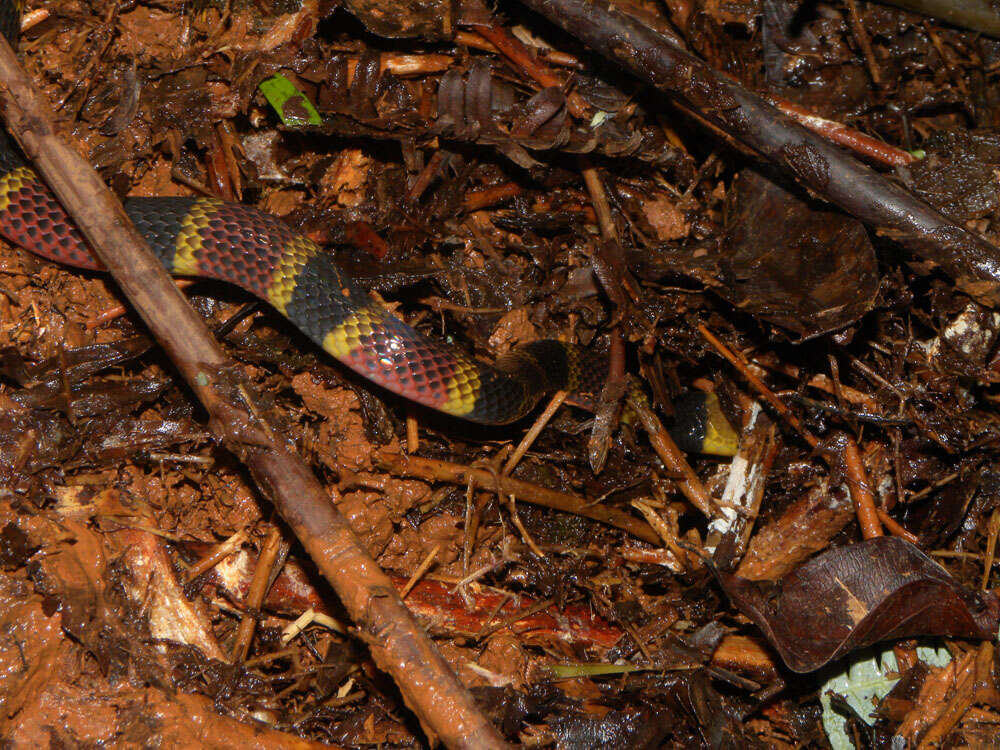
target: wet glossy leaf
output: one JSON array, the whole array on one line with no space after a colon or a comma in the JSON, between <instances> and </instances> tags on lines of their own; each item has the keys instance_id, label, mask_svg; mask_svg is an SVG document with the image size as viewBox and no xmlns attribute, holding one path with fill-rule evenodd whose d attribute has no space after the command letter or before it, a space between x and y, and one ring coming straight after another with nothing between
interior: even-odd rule
<instances>
[{"instance_id":1,"label":"wet glossy leaf","mask_svg":"<svg viewBox=\"0 0 1000 750\"><path fill-rule=\"evenodd\" d=\"M960 585L951 575L916 547L899 538L883 537L836 549L817 556L777 582L756 582L720 572L718 578L736 606L758 626L793 671L810 672L845 654L880 641L924 635L943 635L968 638L993 638L1000 620L1000 600L991 592L975 592Z\"/></svg>"},{"instance_id":2,"label":"wet glossy leaf","mask_svg":"<svg viewBox=\"0 0 1000 750\"><path fill-rule=\"evenodd\" d=\"M871 309L879 289L876 259L865 229L860 222L835 211L817 208L754 172L747 170L738 175L727 209L726 237L718 263L720 287L719 293L741 309L789 330L806 339L850 325Z\"/></svg>"},{"instance_id":3,"label":"wet glossy leaf","mask_svg":"<svg viewBox=\"0 0 1000 750\"><path fill-rule=\"evenodd\" d=\"M292 126L318 125L321 120L315 108L306 96L301 92L285 77L279 74L263 81L259 84L259 88L285 125Z\"/></svg>"}]
</instances>

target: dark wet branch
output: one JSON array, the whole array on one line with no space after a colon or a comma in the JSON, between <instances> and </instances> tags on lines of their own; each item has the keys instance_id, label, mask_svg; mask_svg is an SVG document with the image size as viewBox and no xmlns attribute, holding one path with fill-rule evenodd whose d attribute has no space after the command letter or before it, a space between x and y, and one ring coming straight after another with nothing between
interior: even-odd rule
<instances>
[{"instance_id":1,"label":"dark wet branch","mask_svg":"<svg viewBox=\"0 0 1000 750\"><path fill-rule=\"evenodd\" d=\"M954 0L879 0L883 3L926 15L936 19L977 31L996 37L1000 37L1000 13L995 5L988 0L962 0L958 3Z\"/></svg>"},{"instance_id":2,"label":"dark wet branch","mask_svg":"<svg viewBox=\"0 0 1000 750\"><path fill-rule=\"evenodd\" d=\"M1000 249L945 217L940 212L791 120L761 99L630 16L604 4L580 0L521 0L525 5L541 13L586 44L672 96L713 125L787 171L802 184L878 231L900 242L919 257L949 274L963 291L989 305L1000 304Z\"/></svg>"}]
</instances>

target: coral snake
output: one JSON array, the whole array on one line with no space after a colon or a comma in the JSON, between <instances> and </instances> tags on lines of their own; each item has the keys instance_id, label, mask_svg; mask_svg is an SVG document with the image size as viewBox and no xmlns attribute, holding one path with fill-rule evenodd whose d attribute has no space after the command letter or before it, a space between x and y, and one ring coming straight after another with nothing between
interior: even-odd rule
<instances>
[{"instance_id":1,"label":"coral snake","mask_svg":"<svg viewBox=\"0 0 1000 750\"><path fill-rule=\"evenodd\" d=\"M205 197L141 197L126 200L125 210L168 271L176 275L210 278L232 283L269 303L326 352L363 377L396 394L436 410L482 424L507 424L524 417L543 395L556 389L592 393L599 390L607 364L578 347L553 340L542 340L520 346L490 365L479 362L457 349L422 335L377 304L312 240L296 232L277 217L248 206ZM4 133L0 132L0 235L38 256L82 269L100 269L81 234L56 199ZM20 21L19 0L0 0L0 31L14 45ZM688 447L700 447L702 427L695 427Z\"/></svg>"}]
</instances>

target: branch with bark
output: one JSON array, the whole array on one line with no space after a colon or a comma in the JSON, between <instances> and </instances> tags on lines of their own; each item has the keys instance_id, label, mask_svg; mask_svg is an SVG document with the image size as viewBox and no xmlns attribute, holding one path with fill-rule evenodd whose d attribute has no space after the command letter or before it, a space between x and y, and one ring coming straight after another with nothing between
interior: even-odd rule
<instances>
[{"instance_id":1,"label":"branch with bark","mask_svg":"<svg viewBox=\"0 0 1000 750\"><path fill-rule=\"evenodd\" d=\"M21 67L8 43L0 38L0 82L2 114L10 132L90 242L92 250L110 272L209 413L211 429L217 439L244 462L261 489L295 533L325 578L331 583L368 646L377 664L392 676L406 702L420 720L429 736L453 748L501 748L507 746L402 602L388 576L378 567L303 460L274 436L281 433L268 427L258 400L160 264L117 200L91 166L55 132L51 110Z\"/></svg>"},{"instance_id":2,"label":"branch with bark","mask_svg":"<svg viewBox=\"0 0 1000 750\"><path fill-rule=\"evenodd\" d=\"M898 241L922 260L950 275L961 290L988 306L1000 305L1000 248L950 220L939 211L787 117L767 102L712 68L638 20L605 3L586 0L520 0L592 48L679 101L687 109L785 171L799 183L871 227L878 233Z\"/></svg>"}]
</instances>

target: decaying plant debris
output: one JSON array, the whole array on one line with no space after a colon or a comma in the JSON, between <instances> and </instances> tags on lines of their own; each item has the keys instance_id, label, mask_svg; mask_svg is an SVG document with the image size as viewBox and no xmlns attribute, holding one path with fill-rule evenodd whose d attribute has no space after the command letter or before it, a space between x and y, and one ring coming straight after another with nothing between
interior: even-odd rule
<instances>
[{"instance_id":1,"label":"decaying plant debris","mask_svg":"<svg viewBox=\"0 0 1000 750\"><path fill-rule=\"evenodd\" d=\"M883 3L779 1L593 5L570 0L527 0L491 8L468 2L31 2L26 9L22 60L78 148L119 195L212 194L262 207L327 245L342 265L409 323L488 359L534 338L563 337L607 354L608 384L598 403L557 402L526 453L515 449L531 424L476 428L388 397L327 359L275 313L222 286L199 281L185 291L258 394L276 435L303 455L497 731L511 744L565 747L824 746L819 689L863 650L893 649L902 679L868 716L842 706L848 737L980 747L998 732L1000 698L992 639L1000 618L993 571L1000 520L997 418L1000 252L996 74L1000 41ZM162 743L169 746L423 746L434 740L372 658L372 634L358 631L301 546L235 458L217 444L201 407L106 277L69 271L0 245L0 735L15 746ZM742 437L734 459L680 454L663 431L681 395L710 390ZM280 73L317 108L318 123L276 114L258 86ZM922 663L915 648L928 642L951 651L946 667ZM618 37L635 21L654 32Z\"/></svg>"}]
</instances>

